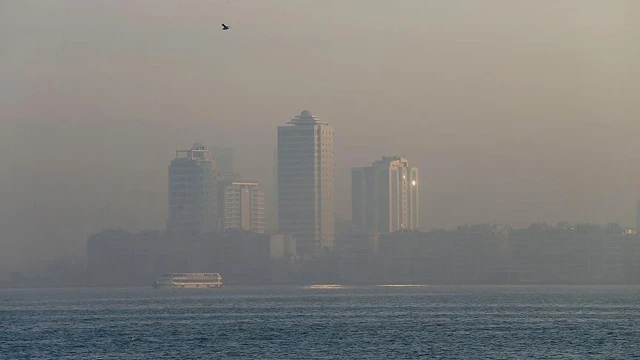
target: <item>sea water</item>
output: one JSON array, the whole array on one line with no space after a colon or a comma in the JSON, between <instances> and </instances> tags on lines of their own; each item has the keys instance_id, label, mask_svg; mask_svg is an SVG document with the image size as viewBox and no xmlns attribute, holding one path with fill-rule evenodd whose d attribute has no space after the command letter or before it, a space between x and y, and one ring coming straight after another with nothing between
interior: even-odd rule
<instances>
[{"instance_id":1,"label":"sea water","mask_svg":"<svg viewBox=\"0 0 640 360\"><path fill-rule=\"evenodd\" d=\"M436 286L343 286L332 284L328 286L287 287L227 287L220 289L155 289L150 288L94 289L0 289L0 359L373 359L583 359L588 358L627 359L640 358L640 287L616 287L460 286L456 287Z\"/></svg>"}]
</instances>

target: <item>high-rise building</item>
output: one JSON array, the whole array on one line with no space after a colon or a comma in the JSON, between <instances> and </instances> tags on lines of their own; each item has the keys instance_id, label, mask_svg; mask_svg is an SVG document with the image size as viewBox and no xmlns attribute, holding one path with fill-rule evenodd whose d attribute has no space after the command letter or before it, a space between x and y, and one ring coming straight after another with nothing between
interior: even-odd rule
<instances>
[{"instance_id":1,"label":"high-rise building","mask_svg":"<svg viewBox=\"0 0 640 360\"><path fill-rule=\"evenodd\" d=\"M327 123L315 117L308 111L304 110L285 125L278 127L277 188L279 231L283 233L292 234L296 237L298 252L304 254L310 254L320 250L325 251L330 250L335 243L334 206L335 197L334 180L333 141L334 133L333 128Z\"/></svg>"},{"instance_id":2,"label":"high-rise building","mask_svg":"<svg viewBox=\"0 0 640 360\"><path fill-rule=\"evenodd\" d=\"M639 235L640 233L640 201L639 199L636 203L636 231Z\"/></svg>"},{"instance_id":3,"label":"high-rise building","mask_svg":"<svg viewBox=\"0 0 640 360\"><path fill-rule=\"evenodd\" d=\"M376 161L370 167L352 168L352 219L354 231L366 233L388 233L400 230L417 230L419 225L418 186L418 168L410 166L408 160L402 157L384 157L380 160Z\"/></svg>"},{"instance_id":4,"label":"high-rise building","mask_svg":"<svg viewBox=\"0 0 640 360\"><path fill-rule=\"evenodd\" d=\"M271 192L267 195L269 200L267 206L267 219L268 229L270 233L274 234L278 232L278 183L277 179L278 163L278 150L276 145L273 149L273 159L272 188Z\"/></svg>"},{"instance_id":5,"label":"high-rise building","mask_svg":"<svg viewBox=\"0 0 640 360\"><path fill-rule=\"evenodd\" d=\"M181 232L194 234L211 231L217 229L217 207L216 196L217 190L213 164L209 148L196 142L190 150L176 150L176 156L171 162L169 168L169 216L167 222L167 232Z\"/></svg>"},{"instance_id":6,"label":"high-rise building","mask_svg":"<svg viewBox=\"0 0 640 360\"><path fill-rule=\"evenodd\" d=\"M227 185L224 189L223 194L224 198L223 203L223 212L222 221L224 230L231 229L240 229L257 233L266 233L265 206L265 194L259 187L257 183L234 182Z\"/></svg>"},{"instance_id":7,"label":"high-rise building","mask_svg":"<svg viewBox=\"0 0 640 360\"><path fill-rule=\"evenodd\" d=\"M220 147L212 146L211 151L212 157L217 171L222 178L227 181L238 181L235 168L235 164L234 149L230 147Z\"/></svg>"},{"instance_id":8,"label":"high-rise building","mask_svg":"<svg viewBox=\"0 0 640 360\"><path fill-rule=\"evenodd\" d=\"M377 209L373 206L374 202L373 167L356 167L352 169L351 179L352 215L352 231L359 233L374 233L378 232L377 219Z\"/></svg>"}]
</instances>

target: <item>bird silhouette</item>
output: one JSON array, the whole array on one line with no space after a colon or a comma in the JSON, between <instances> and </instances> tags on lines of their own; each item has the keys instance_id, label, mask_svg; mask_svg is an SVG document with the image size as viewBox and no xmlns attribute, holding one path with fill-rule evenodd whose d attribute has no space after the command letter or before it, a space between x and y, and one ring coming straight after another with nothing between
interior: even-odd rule
<instances>
[{"instance_id":1,"label":"bird silhouette","mask_svg":"<svg viewBox=\"0 0 640 360\"><path fill-rule=\"evenodd\" d=\"M223 23L222 26L222 30L225 31L230 29L231 28Z\"/></svg>"}]
</instances>

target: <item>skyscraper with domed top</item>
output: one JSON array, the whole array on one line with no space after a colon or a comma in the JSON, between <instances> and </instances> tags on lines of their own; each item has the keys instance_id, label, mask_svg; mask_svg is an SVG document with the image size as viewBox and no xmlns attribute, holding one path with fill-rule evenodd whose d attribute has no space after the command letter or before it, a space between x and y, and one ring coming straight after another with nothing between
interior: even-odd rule
<instances>
[{"instance_id":1,"label":"skyscraper with domed top","mask_svg":"<svg viewBox=\"0 0 640 360\"><path fill-rule=\"evenodd\" d=\"M334 245L335 238L334 209L335 196L333 128L327 123L314 116L309 111L305 110L284 125L278 127L277 170L278 212L279 232L296 236L298 252L304 254L312 254L321 251L329 251Z\"/></svg>"}]
</instances>

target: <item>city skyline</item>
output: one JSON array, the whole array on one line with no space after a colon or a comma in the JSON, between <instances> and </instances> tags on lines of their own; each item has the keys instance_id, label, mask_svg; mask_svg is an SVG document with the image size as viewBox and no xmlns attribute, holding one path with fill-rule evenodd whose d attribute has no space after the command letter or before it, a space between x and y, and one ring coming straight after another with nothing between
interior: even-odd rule
<instances>
[{"instance_id":1,"label":"city skyline","mask_svg":"<svg viewBox=\"0 0 640 360\"><path fill-rule=\"evenodd\" d=\"M63 0L48 4L15 2L2 7L0 41L6 51L0 61L0 144L0 226L0 260L7 268L38 266L54 257L84 255L86 235L103 228L162 229L168 216L166 166L174 151L200 140L204 144L235 148L236 171L261 185L268 199L273 199L272 152L276 142L273 128L306 107L330 121L336 131L336 217L350 218L350 169L387 154L405 154L426 176L420 196L420 225L423 230L494 221L518 227L535 222L635 223L634 204L640 196L640 179L637 108L639 50L635 45L637 2L568 0L562 4L538 4L496 0L492 4L408 1L397 3L356 0L335 4L331 2L212 2L162 3L148 0L100 3ZM221 16L233 29L223 33L211 22Z\"/></svg>"},{"instance_id":2,"label":"city skyline","mask_svg":"<svg viewBox=\"0 0 640 360\"><path fill-rule=\"evenodd\" d=\"M7 358L201 358L519 358L640 356L637 340L640 302L640 116L640 0L515 1L511 0L226 0L136 1L21 0L0 2L0 311L7 320L0 350Z\"/></svg>"}]
</instances>

